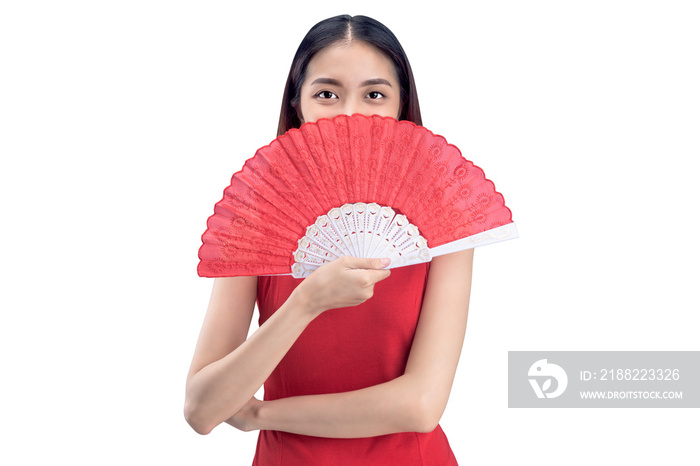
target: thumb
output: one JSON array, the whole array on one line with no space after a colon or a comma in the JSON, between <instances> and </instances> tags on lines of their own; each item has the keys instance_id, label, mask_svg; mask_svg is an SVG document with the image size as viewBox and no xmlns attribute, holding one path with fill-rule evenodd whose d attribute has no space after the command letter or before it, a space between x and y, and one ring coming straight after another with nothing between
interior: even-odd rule
<instances>
[{"instance_id":1,"label":"thumb","mask_svg":"<svg viewBox=\"0 0 700 466\"><path fill-rule=\"evenodd\" d=\"M354 258L350 265L351 268L358 269L374 269L378 270L387 267L392 261L388 258Z\"/></svg>"}]
</instances>

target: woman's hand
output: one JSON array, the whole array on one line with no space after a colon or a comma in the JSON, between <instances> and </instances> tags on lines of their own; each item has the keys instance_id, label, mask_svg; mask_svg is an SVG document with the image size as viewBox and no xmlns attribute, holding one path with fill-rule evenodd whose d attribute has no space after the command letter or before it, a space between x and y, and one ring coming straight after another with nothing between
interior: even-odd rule
<instances>
[{"instance_id":1,"label":"woman's hand","mask_svg":"<svg viewBox=\"0 0 700 466\"><path fill-rule=\"evenodd\" d=\"M259 407L265 402L252 397L237 413L226 421L229 424L239 430L247 432L259 429L256 424L255 421Z\"/></svg>"},{"instance_id":2,"label":"woman's hand","mask_svg":"<svg viewBox=\"0 0 700 466\"><path fill-rule=\"evenodd\" d=\"M256 331L246 339L254 308L257 289L257 277L233 277L217 278L188 377L185 407L185 417L196 432L205 435L225 420L242 430L259 429L251 421L259 422L258 411L263 402L251 398L263 384L309 323L325 310L340 307L354 306L363 302L373 295L374 284L390 275L390 271L381 269L389 264L378 259L363 259L343 257L321 267L300 283L287 301Z\"/></svg>"},{"instance_id":3,"label":"woman's hand","mask_svg":"<svg viewBox=\"0 0 700 466\"><path fill-rule=\"evenodd\" d=\"M390 259L379 259L359 258L344 256L320 267L309 275L295 290L292 295L295 299L301 299L313 315L317 316L326 310L345 307L355 306L364 302L373 296L374 284L390 276L390 270L383 269L390 264Z\"/></svg>"},{"instance_id":4,"label":"woman's hand","mask_svg":"<svg viewBox=\"0 0 700 466\"><path fill-rule=\"evenodd\" d=\"M447 404L462 348L466 329L472 276L473 248L436 257L431 263L419 319L413 339L404 374L387 382L347 392L295 396L266 401L258 406L255 412L256 429L273 430L320 437L339 438L371 437L401 432L430 432L436 428ZM320 268L306 279L309 280Z\"/></svg>"}]
</instances>

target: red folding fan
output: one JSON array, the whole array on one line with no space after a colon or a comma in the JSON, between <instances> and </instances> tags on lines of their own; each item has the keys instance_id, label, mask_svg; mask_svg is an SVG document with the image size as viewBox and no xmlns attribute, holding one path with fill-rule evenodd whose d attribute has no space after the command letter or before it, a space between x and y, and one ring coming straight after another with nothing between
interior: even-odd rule
<instances>
[{"instance_id":1,"label":"red folding fan","mask_svg":"<svg viewBox=\"0 0 700 466\"><path fill-rule=\"evenodd\" d=\"M387 117L358 115L342 115L305 124L284 134L256 152L233 177L207 223L199 253L198 275L207 277L290 274L302 278L321 265L344 255L359 257L390 257L394 267L426 262L439 255L517 237L517 231L502 196L479 168L463 158L458 148L420 125Z\"/></svg>"}]
</instances>

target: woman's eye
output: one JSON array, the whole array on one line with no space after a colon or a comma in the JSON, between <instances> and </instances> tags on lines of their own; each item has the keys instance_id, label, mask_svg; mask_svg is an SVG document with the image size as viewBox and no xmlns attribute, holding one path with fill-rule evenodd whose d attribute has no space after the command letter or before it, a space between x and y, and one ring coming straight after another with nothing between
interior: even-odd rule
<instances>
[{"instance_id":1,"label":"woman's eye","mask_svg":"<svg viewBox=\"0 0 700 466\"><path fill-rule=\"evenodd\" d=\"M376 91L371 91L373 92L368 93L366 97L372 100L375 100L383 98L385 96L381 93Z\"/></svg>"},{"instance_id":2,"label":"woman's eye","mask_svg":"<svg viewBox=\"0 0 700 466\"><path fill-rule=\"evenodd\" d=\"M333 92L329 91L322 91L318 93L317 92L316 97L323 99L330 99L337 98L337 97Z\"/></svg>"}]
</instances>

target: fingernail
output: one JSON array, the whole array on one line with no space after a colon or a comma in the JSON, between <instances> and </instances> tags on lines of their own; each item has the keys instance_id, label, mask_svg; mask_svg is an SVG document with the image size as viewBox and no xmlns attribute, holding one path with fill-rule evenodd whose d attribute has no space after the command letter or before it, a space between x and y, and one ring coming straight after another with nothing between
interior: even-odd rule
<instances>
[{"instance_id":1,"label":"fingernail","mask_svg":"<svg viewBox=\"0 0 700 466\"><path fill-rule=\"evenodd\" d=\"M380 261L382 267L384 267L388 266L391 262L392 261L388 258L382 258Z\"/></svg>"}]
</instances>

